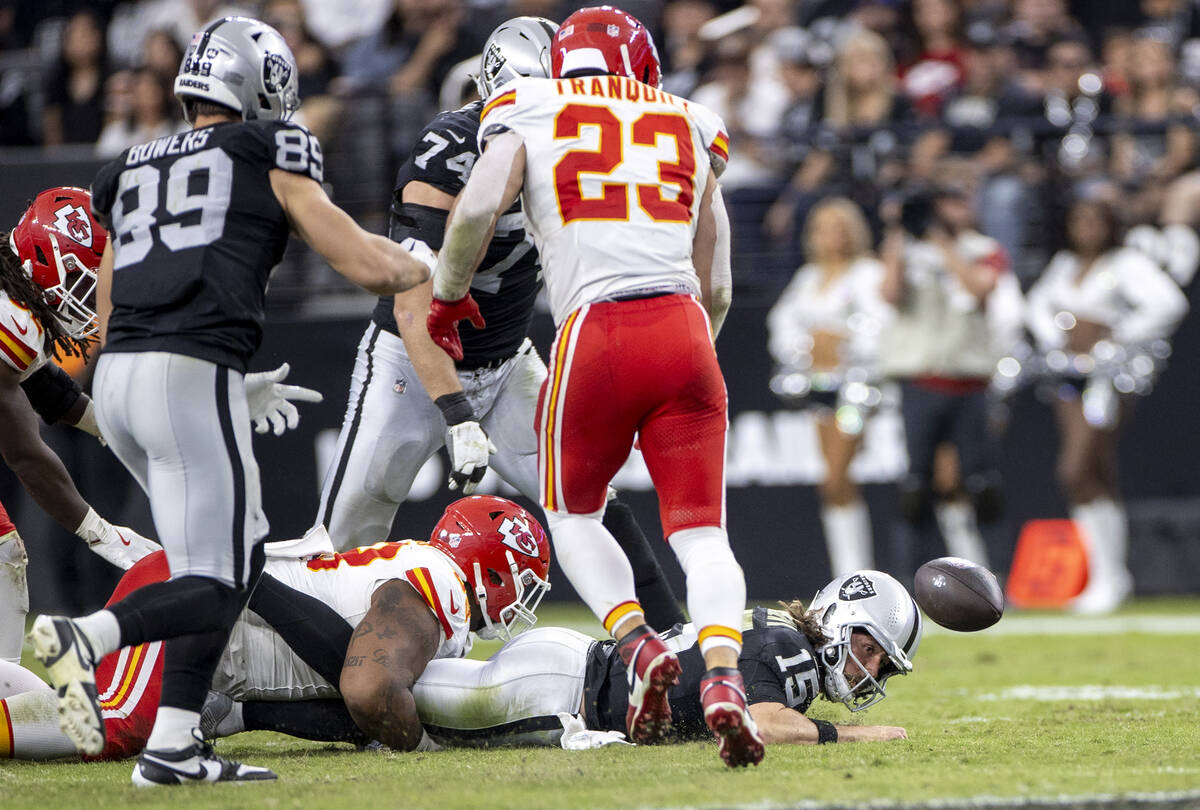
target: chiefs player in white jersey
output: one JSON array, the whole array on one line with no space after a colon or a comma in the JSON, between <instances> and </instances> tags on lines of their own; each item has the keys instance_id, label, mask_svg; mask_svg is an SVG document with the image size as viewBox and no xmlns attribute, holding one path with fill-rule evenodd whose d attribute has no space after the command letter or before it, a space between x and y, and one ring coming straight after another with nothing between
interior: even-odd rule
<instances>
[{"instance_id":1,"label":"chiefs player in white jersey","mask_svg":"<svg viewBox=\"0 0 1200 810\"><path fill-rule=\"evenodd\" d=\"M680 662L646 624L628 561L602 523L607 485L626 459L636 436L659 495L662 527L687 576L688 604L708 670L700 689L707 724L721 740L721 757L732 766L760 762L764 748L745 705L743 682L737 667L746 586L724 528L724 467L728 398L712 342L729 304L728 224L715 182L729 148L720 118L704 108L659 90L661 71L653 43L643 24L618 9L605 6L580 10L563 22L552 43L552 79L516 79L487 100L480 118L480 158L449 222L434 281L429 333L449 352L457 350L457 320L480 317L468 291L477 258L496 219L521 192L529 230L536 240L558 331L538 413L540 494L562 569L614 639L629 671L631 686L627 727L639 743L660 740L671 724L666 692L679 676Z\"/></svg>"},{"instance_id":2,"label":"chiefs player in white jersey","mask_svg":"<svg viewBox=\"0 0 1200 810\"><path fill-rule=\"evenodd\" d=\"M548 588L549 544L541 525L519 505L497 496L474 496L450 504L427 541L384 542L335 554L323 527L298 540L269 544L262 580L234 627L213 677L213 689L248 700L297 701L340 697L357 726L367 735L401 751L430 746L418 719L412 684L432 660L464 656L472 646L472 635L508 640L537 621L533 612ZM162 641L152 641L110 653L97 666L97 684L105 729L105 746L97 759L117 759L137 754L146 745L157 710L162 684ZM36 676L10 663L0 667L0 758L46 759L72 755L76 746L57 728L55 695ZM333 672L301 658L277 623L278 600L293 603L310 597L333 611L336 626L330 647L343 654ZM160 552L143 557L121 580L109 603L136 589L169 577L166 556ZM322 631L309 622L296 630L309 636ZM320 616L302 609L294 615L311 619ZM269 606L262 598L264 588L277 602Z\"/></svg>"}]
</instances>

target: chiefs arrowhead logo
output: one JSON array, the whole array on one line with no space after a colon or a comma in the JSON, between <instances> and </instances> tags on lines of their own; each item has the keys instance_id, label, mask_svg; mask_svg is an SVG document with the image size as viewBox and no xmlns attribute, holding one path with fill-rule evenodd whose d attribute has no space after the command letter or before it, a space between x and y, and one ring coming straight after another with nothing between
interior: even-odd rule
<instances>
[{"instance_id":1,"label":"chiefs arrowhead logo","mask_svg":"<svg viewBox=\"0 0 1200 810\"><path fill-rule=\"evenodd\" d=\"M871 580L860 574L856 574L843 581L839 591L839 598L846 601L850 601L868 598L876 595L876 591Z\"/></svg>"},{"instance_id":2,"label":"chiefs arrowhead logo","mask_svg":"<svg viewBox=\"0 0 1200 810\"><path fill-rule=\"evenodd\" d=\"M521 554L532 557L539 556L537 543L526 520L520 517L516 518L506 517L502 522L498 529L504 545Z\"/></svg>"},{"instance_id":3,"label":"chiefs arrowhead logo","mask_svg":"<svg viewBox=\"0 0 1200 810\"><path fill-rule=\"evenodd\" d=\"M81 206L72 204L66 204L55 211L55 225L59 231L68 235L75 241L87 248L92 247L93 239L93 231L90 218L85 210Z\"/></svg>"}]
</instances>

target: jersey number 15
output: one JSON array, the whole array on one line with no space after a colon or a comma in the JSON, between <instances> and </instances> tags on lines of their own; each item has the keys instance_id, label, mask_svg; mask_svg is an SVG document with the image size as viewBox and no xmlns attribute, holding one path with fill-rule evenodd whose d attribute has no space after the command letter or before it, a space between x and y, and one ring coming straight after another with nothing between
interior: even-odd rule
<instances>
[{"instance_id":1,"label":"jersey number 15","mask_svg":"<svg viewBox=\"0 0 1200 810\"><path fill-rule=\"evenodd\" d=\"M625 145L656 147L660 138L671 138L675 141L677 159L673 162L658 161L658 183L635 184L634 190L638 206L656 222L688 223L692 220L691 208L694 197L696 165L690 126L684 115L669 113L645 113L632 124L627 142L622 123L608 107L571 104L563 108L554 121L555 139L577 139L584 127L599 127L599 141L597 150L574 150L567 152L554 168L554 177L560 213L564 224L579 220L628 221L630 212L629 185L619 182L603 182L601 197L583 197L580 174L611 175L625 161ZM664 184L676 186L679 193L672 199L665 199L662 194Z\"/></svg>"}]
</instances>

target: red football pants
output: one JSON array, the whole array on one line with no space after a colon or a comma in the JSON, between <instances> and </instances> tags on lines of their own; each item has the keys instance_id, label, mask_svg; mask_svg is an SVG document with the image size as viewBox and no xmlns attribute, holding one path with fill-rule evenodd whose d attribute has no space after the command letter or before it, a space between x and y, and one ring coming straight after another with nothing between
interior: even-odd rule
<instances>
[{"instance_id":1,"label":"red football pants","mask_svg":"<svg viewBox=\"0 0 1200 810\"><path fill-rule=\"evenodd\" d=\"M540 498L545 510L587 515L603 510L608 485L626 460L636 436L659 499L664 537L686 528L724 525L725 453L727 426L727 394L710 335L709 321L697 300L684 294L628 301L590 304L572 313L560 326L551 354L550 372L539 397L538 415Z\"/></svg>"},{"instance_id":2,"label":"red football pants","mask_svg":"<svg viewBox=\"0 0 1200 810\"><path fill-rule=\"evenodd\" d=\"M12 522L2 503L0 503L0 538L12 532L16 531L16 527Z\"/></svg>"}]
</instances>

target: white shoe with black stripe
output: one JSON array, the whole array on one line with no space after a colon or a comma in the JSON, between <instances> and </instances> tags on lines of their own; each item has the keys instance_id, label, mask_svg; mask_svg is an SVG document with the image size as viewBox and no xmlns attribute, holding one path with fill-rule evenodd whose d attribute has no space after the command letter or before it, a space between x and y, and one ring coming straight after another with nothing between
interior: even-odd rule
<instances>
[{"instance_id":1,"label":"white shoe with black stripe","mask_svg":"<svg viewBox=\"0 0 1200 810\"><path fill-rule=\"evenodd\" d=\"M48 676L58 695L59 727L81 753L99 755L105 746L105 731L95 682L94 657L91 647L72 620L65 617L42 615L35 620L27 639L33 649L34 654L46 669Z\"/></svg>"},{"instance_id":2,"label":"white shoe with black stripe","mask_svg":"<svg viewBox=\"0 0 1200 810\"><path fill-rule=\"evenodd\" d=\"M140 787L183 784L195 782L230 782L275 780L278 776L269 769L247 765L215 755L212 745L198 740L198 732L193 732L197 737L197 743L177 751L154 750L146 749L139 756L131 777L134 785Z\"/></svg>"}]
</instances>

